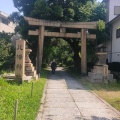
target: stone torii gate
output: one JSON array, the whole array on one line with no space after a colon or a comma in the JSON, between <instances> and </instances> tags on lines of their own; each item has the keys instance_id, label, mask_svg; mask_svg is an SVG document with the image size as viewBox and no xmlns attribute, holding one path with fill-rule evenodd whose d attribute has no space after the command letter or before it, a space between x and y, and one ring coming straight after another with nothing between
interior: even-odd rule
<instances>
[{"instance_id":1,"label":"stone torii gate","mask_svg":"<svg viewBox=\"0 0 120 120\"><path fill-rule=\"evenodd\" d=\"M39 48L38 55L39 53L38 62L39 60L38 65L38 73L40 73L41 69L42 62L43 50L44 37L46 36L53 37L70 38L81 38L81 72L82 74L86 74L87 72L87 68L86 51L86 39L96 39L96 35L94 34L86 34L86 31L89 29L96 29L97 23L98 22L64 22L52 21L37 19L28 17L24 17L26 21L27 21L29 25L34 26L39 26L39 30L34 30L36 31L30 30L29 29L28 35L39 35L38 46L39 44ZM51 32L45 31L45 29L46 25L48 27L58 27L60 28L60 32ZM66 33L66 28L81 29L81 33Z\"/></svg>"}]
</instances>

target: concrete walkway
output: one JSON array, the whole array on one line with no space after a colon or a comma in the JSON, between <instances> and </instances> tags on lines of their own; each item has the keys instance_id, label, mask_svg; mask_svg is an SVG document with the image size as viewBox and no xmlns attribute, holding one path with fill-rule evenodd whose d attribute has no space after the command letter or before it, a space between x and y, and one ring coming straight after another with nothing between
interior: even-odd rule
<instances>
[{"instance_id":1,"label":"concrete walkway","mask_svg":"<svg viewBox=\"0 0 120 120\"><path fill-rule=\"evenodd\" d=\"M72 78L67 74L60 68L57 68L57 72L53 75L51 74L48 79L47 82L43 97L41 106L36 120L120 120L120 112L112 108L112 107L102 100L97 96L91 92L87 90L79 83L74 79Z\"/></svg>"}]
</instances>

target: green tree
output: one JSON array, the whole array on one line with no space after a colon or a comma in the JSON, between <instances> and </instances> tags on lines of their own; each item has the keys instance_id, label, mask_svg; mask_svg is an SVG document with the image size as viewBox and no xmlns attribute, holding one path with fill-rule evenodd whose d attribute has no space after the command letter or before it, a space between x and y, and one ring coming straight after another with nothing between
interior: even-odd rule
<instances>
[{"instance_id":1,"label":"green tree","mask_svg":"<svg viewBox=\"0 0 120 120\"><path fill-rule=\"evenodd\" d=\"M11 35L10 35L6 33L2 32L1 34L0 32L0 70L9 69L13 68L14 66L14 61L15 57L14 59L15 52L10 40Z\"/></svg>"},{"instance_id":2,"label":"green tree","mask_svg":"<svg viewBox=\"0 0 120 120\"><path fill-rule=\"evenodd\" d=\"M105 13L104 5L101 4L103 3L97 3L96 0L13 0L15 7L19 9L18 10L26 16L33 17L40 19L54 20L65 21L78 21L82 22L89 21L97 21L100 19L104 20L103 14L104 15ZM78 66L80 69L80 48L81 48L79 39L65 39L71 47L74 53L73 59L77 68ZM24 38L26 38L30 40L28 41L32 41L32 38L28 37L27 34L27 30L31 28L32 29L35 27L29 27L22 17L19 22L19 24L20 28L18 30L20 31ZM79 30L77 31L71 30L68 31L79 32L81 31ZM49 43L52 44L52 42L46 42L45 40L45 44ZM52 31L54 29L49 29L49 31ZM95 33L94 31L90 31L91 33ZM100 25L99 28L101 28ZM48 49L48 48L49 47L45 48ZM45 47L48 45L44 46ZM37 27L36 29L38 29ZM46 39L48 39L47 37ZM37 43L36 41L35 43ZM48 53L49 55L49 52Z\"/></svg>"}]
</instances>

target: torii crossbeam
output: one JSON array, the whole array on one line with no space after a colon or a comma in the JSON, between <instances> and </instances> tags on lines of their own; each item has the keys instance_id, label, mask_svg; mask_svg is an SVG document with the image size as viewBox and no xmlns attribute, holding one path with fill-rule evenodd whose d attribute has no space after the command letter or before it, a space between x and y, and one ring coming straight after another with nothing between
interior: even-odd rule
<instances>
[{"instance_id":1,"label":"torii crossbeam","mask_svg":"<svg viewBox=\"0 0 120 120\"><path fill-rule=\"evenodd\" d=\"M39 26L39 30L34 30L36 31L29 30L28 34L31 35L39 35L39 42L38 40L39 48L39 59L38 66L39 70L38 68L38 73L40 73L41 69L42 62L43 50L43 46L44 38L45 36L54 37L71 38L80 38L81 40L81 72L82 74L86 74L87 73L87 69L86 52L86 39L96 39L96 35L94 34L86 34L87 29L96 29L97 23L98 22L66 22L52 21L37 19L28 17L24 17L26 21L27 21L29 25L34 26ZM49 32L45 31L45 27L47 26L48 27L58 27L60 28L60 32ZM81 33L66 33L66 28L68 28L81 29Z\"/></svg>"}]
</instances>

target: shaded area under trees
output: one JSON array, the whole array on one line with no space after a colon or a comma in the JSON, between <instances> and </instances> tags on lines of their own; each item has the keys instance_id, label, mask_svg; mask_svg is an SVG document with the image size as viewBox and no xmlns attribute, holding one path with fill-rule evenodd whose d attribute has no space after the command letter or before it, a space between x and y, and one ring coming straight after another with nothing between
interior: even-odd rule
<instances>
[{"instance_id":1,"label":"shaded area under trees","mask_svg":"<svg viewBox=\"0 0 120 120\"><path fill-rule=\"evenodd\" d=\"M19 14L21 13L20 12L24 14L23 15L36 18L39 19L53 20L57 21L57 20L62 22L63 21L77 21L82 22L93 21L97 21L101 19L102 20L98 22L98 27L97 31L90 30L88 32L97 34L97 42L93 42L91 46L91 42L88 41L87 46L87 51L91 50L92 51L91 53L89 52L87 53L89 58L88 59L92 61L96 61L95 60L93 56L95 56L95 51L96 43L100 43L103 42L104 39L108 39L106 37L106 31L102 29L106 28L105 27L105 23L102 21L105 21L105 17L106 13L105 5L102 3L97 3L96 0L65 0L46 0L48 1L42 0L32 0L28 1L20 0L13 0L15 7L19 10L19 13L14 13L11 15L11 19L15 20L13 21L19 23L19 26L17 26L16 31L19 31L22 35L24 39L29 39L27 40L31 43L31 47L33 51L31 56L34 63L35 63L35 58L37 58L32 56L36 56L37 50L37 41L38 37L34 37L30 36L27 35L28 31L28 29L38 29L37 27L33 27L29 26L28 25L24 20L23 16ZM75 61L74 62L75 67L80 68L80 49L81 47L80 40L76 39L63 39L72 47L68 49L64 52L73 50L73 55L71 61ZM49 47L53 44L53 39L56 41L59 39L55 38L57 39L45 38L44 44L44 48L43 63L48 62L50 62L49 61L46 56L50 57L50 55L54 56L54 52L56 51L62 51L60 47L55 47L54 49ZM80 30L76 31L77 30L70 30L68 31L76 32L80 32ZM61 59L62 59L62 54L59 53L59 58L61 55ZM60 46L61 43L58 42L57 46ZM49 31L53 31L53 29L48 29ZM63 60L59 60L61 61L64 61L65 57L64 56ZM71 55L69 53L69 52L67 54ZM92 55L89 54L93 53L92 54Z\"/></svg>"},{"instance_id":2,"label":"shaded area under trees","mask_svg":"<svg viewBox=\"0 0 120 120\"><path fill-rule=\"evenodd\" d=\"M10 39L12 35L8 35L10 34L3 32L1 33L0 34L0 72L4 71L5 70L11 70L14 68L15 60L15 56L14 58L15 54L15 50L11 43Z\"/></svg>"}]
</instances>

